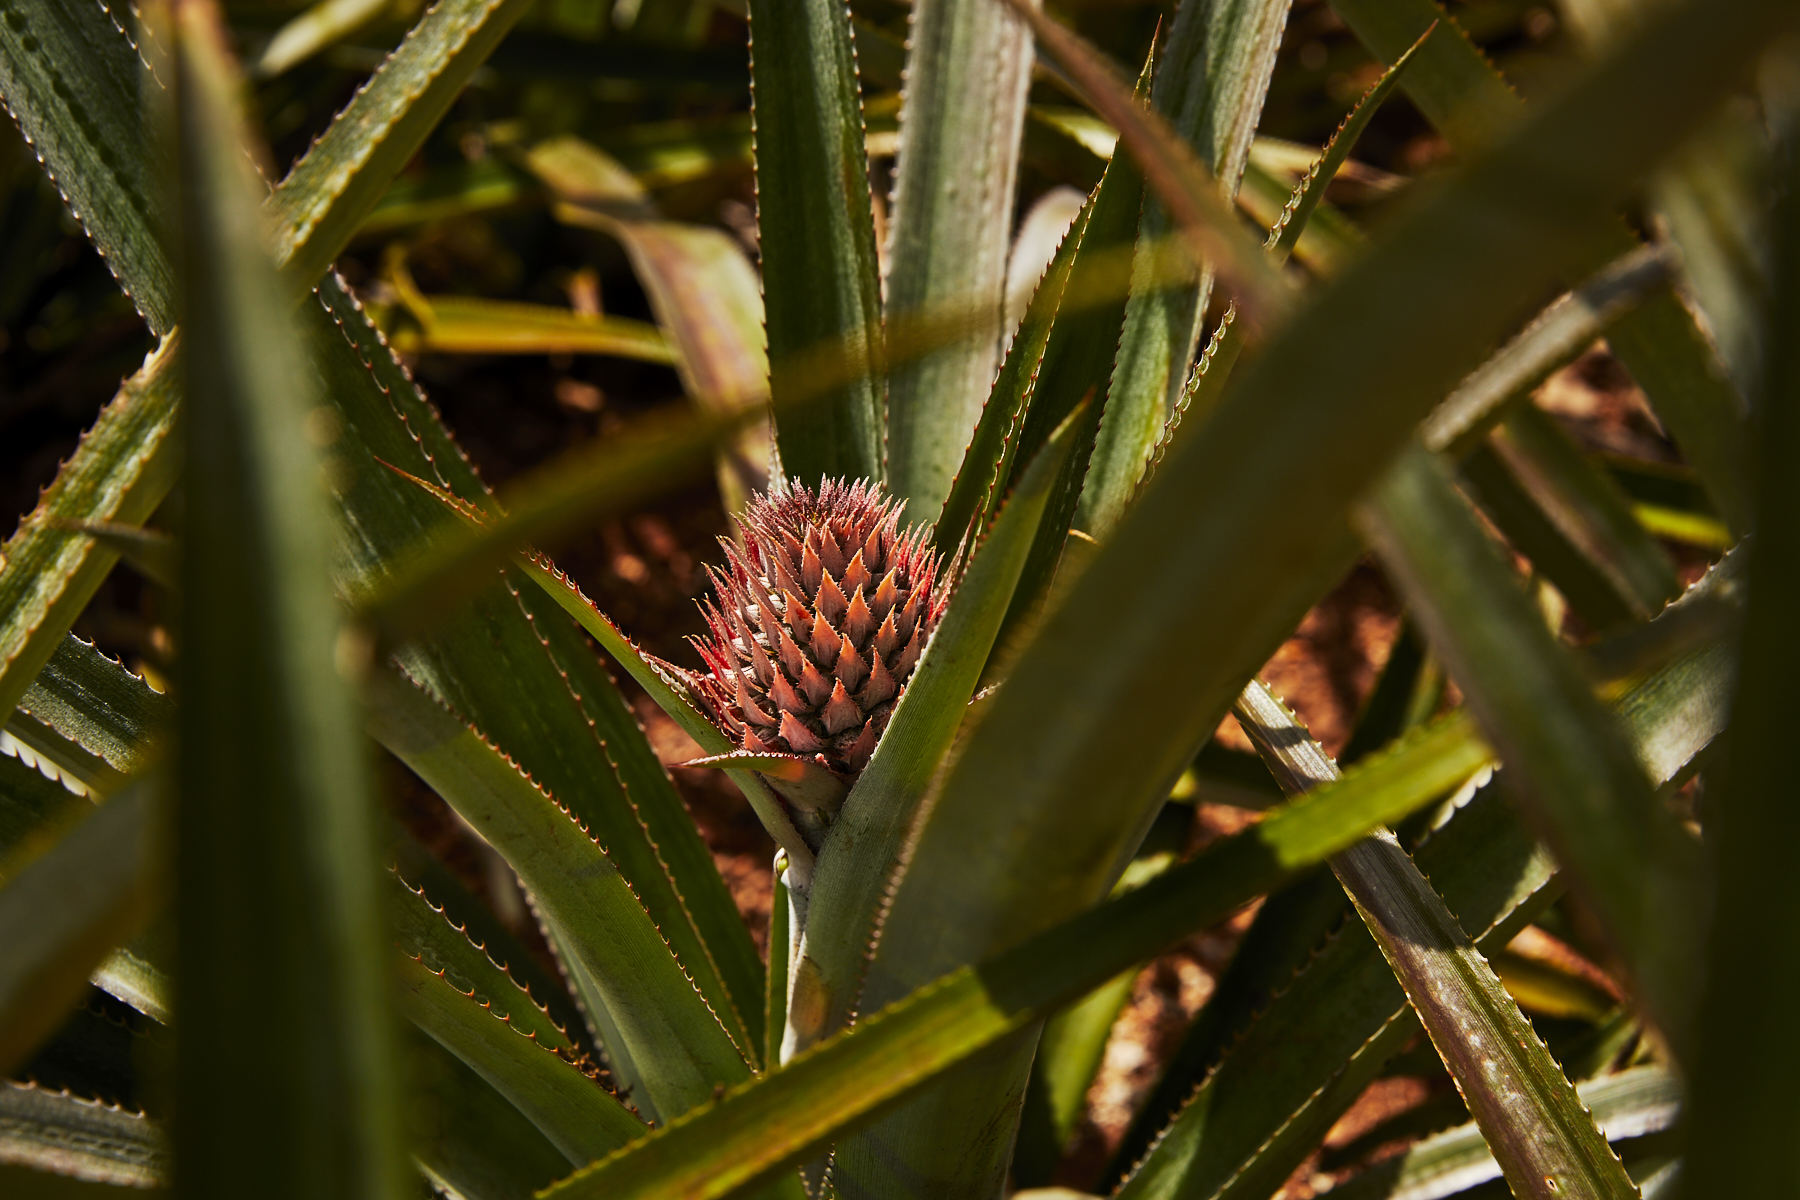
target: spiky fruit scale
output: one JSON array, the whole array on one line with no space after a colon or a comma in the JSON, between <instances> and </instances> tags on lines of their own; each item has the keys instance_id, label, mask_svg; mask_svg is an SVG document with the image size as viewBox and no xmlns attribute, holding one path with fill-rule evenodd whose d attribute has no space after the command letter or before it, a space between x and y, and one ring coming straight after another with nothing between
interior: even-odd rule
<instances>
[{"instance_id":1,"label":"spiky fruit scale","mask_svg":"<svg viewBox=\"0 0 1800 1200\"><path fill-rule=\"evenodd\" d=\"M876 484L827 479L815 492L794 481L782 495L756 498L737 521L741 541L724 541L726 569L710 569L717 602L702 604L711 636L694 639L708 671L695 678L695 688L714 722L744 753L792 755L822 765L840 778L853 779L865 768L948 599L950 579L924 529L899 530L903 505L884 495Z\"/></svg>"}]
</instances>

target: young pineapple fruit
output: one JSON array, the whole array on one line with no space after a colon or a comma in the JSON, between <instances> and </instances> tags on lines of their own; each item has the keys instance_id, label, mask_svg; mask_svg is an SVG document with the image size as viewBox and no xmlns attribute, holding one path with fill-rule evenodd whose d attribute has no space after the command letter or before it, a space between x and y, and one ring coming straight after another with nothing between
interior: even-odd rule
<instances>
[{"instance_id":1,"label":"young pineapple fruit","mask_svg":"<svg viewBox=\"0 0 1800 1200\"><path fill-rule=\"evenodd\" d=\"M867 765L948 598L951 578L922 528L900 532L902 504L884 496L877 484L826 479L815 492L794 481L782 495L755 498L737 521L742 544L721 539L728 562L725 571L709 568L717 603L702 603L711 636L693 639L708 671L688 678L712 721L747 755L788 760L797 770L763 772L790 799L801 799L796 781L824 770L845 790Z\"/></svg>"}]
</instances>

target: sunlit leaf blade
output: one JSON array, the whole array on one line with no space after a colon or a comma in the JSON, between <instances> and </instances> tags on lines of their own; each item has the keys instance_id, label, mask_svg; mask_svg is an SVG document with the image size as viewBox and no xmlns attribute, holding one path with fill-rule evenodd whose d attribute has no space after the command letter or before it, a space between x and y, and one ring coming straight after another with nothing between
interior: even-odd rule
<instances>
[{"instance_id":1,"label":"sunlit leaf blade","mask_svg":"<svg viewBox=\"0 0 1800 1200\"><path fill-rule=\"evenodd\" d=\"M1192 1194L1260 1200L1278 1187L1317 1146L1333 1124L1416 1030L1400 987L1373 942L1359 934L1334 938L1296 978L1271 978L1279 992L1212 1074L1202 1077L1206 1062L1195 1062L1185 1081L1171 1081L1166 1089L1177 1104L1193 1096L1124 1194L1134 1198ZM1490 783L1417 850L1416 860L1481 948L1500 949L1547 901L1555 863L1511 812L1498 787ZM1731 665L1724 645L1717 644L1659 669L1625 696L1620 705L1641 755L1658 763L1654 779L1665 782L1711 742L1724 726ZM1352 780L1380 759L1363 759L1346 776ZM1473 731L1468 716L1451 718L1465 731ZM1311 957L1309 945L1298 948L1301 962Z\"/></svg>"},{"instance_id":2,"label":"sunlit leaf blade","mask_svg":"<svg viewBox=\"0 0 1800 1200\"><path fill-rule=\"evenodd\" d=\"M810 915L797 953L795 1010L784 1045L785 1059L843 1027L856 1011L869 946L903 842L932 779L956 735L1000 627L1055 482L1073 448L1074 417L1058 430L1032 463L968 565L949 606L926 647L870 763L847 796L821 850L810 890Z\"/></svg>"},{"instance_id":3,"label":"sunlit leaf blade","mask_svg":"<svg viewBox=\"0 0 1800 1200\"><path fill-rule=\"evenodd\" d=\"M910 19L887 254L886 302L889 319L945 306L1003 305L1009 235L1013 222L1020 139L1033 58L1031 35L993 0L919 0ZM999 363L1000 337L996 324L891 370L888 388L885 446L889 491L907 502L912 520L927 521L944 503Z\"/></svg>"},{"instance_id":4,"label":"sunlit leaf blade","mask_svg":"<svg viewBox=\"0 0 1800 1200\"><path fill-rule=\"evenodd\" d=\"M1228 200L1221 194L1209 170L1161 115L1138 104L1117 68L1090 44L1024 0L1006 0L1015 12L1030 26L1042 50L1067 72L1102 116L1114 126L1142 172L1145 183L1165 206L1196 259L1212 262L1256 325L1285 310L1289 301L1286 286L1241 227Z\"/></svg>"},{"instance_id":5,"label":"sunlit leaf blade","mask_svg":"<svg viewBox=\"0 0 1800 1200\"><path fill-rule=\"evenodd\" d=\"M1649 781L1614 719L1598 703L1574 661L1552 635L1498 551L1429 453L1415 447L1404 454L1373 494L1362 518L1378 552L1508 767L1505 777L1604 920L1638 987L1638 995L1673 1038L1682 1037L1693 1001L1692 955L1697 952L1698 861L1696 851L1655 798Z\"/></svg>"},{"instance_id":6,"label":"sunlit leaf blade","mask_svg":"<svg viewBox=\"0 0 1800 1200\"><path fill-rule=\"evenodd\" d=\"M401 326L391 340L395 350L404 353L481 354L596 354L667 365L674 363L675 351L661 331L649 323L614 316L591 316L552 306L457 296L419 297L424 303L423 311L414 311L419 327Z\"/></svg>"},{"instance_id":7,"label":"sunlit leaf blade","mask_svg":"<svg viewBox=\"0 0 1800 1200\"><path fill-rule=\"evenodd\" d=\"M1525 396L1552 371L1581 352L1606 330L1611 321L1668 278L1667 253L1657 246L1645 246L1624 255L1545 308L1536 318L1449 394L1420 428L1421 439L1430 450L1450 452L1460 459L1477 442L1509 402Z\"/></svg>"},{"instance_id":8,"label":"sunlit leaf blade","mask_svg":"<svg viewBox=\"0 0 1800 1200\"><path fill-rule=\"evenodd\" d=\"M0 934L8 951L0 963L0 1071L11 1072L62 1022L87 990L89 975L109 950L144 926L159 897L154 865L158 815L153 802L153 785L147 783L128 790L97 809L64 791L67 801L43 816L54 828L39 827L0 861ZM0 785L6 793L0 804L9 824L23 812L30 782L17 776L32 769L6 759ZM39 843L63 833L47 848ZM63 791L60 784L45 782L51 790ZM55 801L53 793L38 799Z\"/></svg>"},{"instance_id":9,"label":"sunlit leaf blade","mask_svg":"<svg viewBox=\"0 0 1800 1200\"><path fill-rule=\"evenodd\" d=\"M561 947L605 1001L605 1019L621 1041L615 1046L642 1075L638 1105L675 1115L711 1096L714 1085L736 1083L750 1077L744 1054L720 1020L736 1014L715 1014L704 996L721 993L710 961L680 962L607 852L562 804L483 738L408 679L383 669L371 677L369 720L377 737L452 804L509 862L533 897L544 920L558 933Z\"/></svg>"},{"instance_id":10,"label":"sunlit leaf blade","mask_svg":"<svg viewBox=\"0 0 1800 1200\"><path fill-rule=\"evenodd\" d=\"M163 1128L142 1114L13 1081L0 1081L0 1161L60 1176L71 1176L114 1187L149 1188L169 1183L170 1155ZM12 1176L10 1183L18 1187L23 1180Z\"/></svg>"},{"instance_id":11,"label":"sunlit leaf blade","mask_svg":"<svg viewBox=\"0 0 1800 1200\"><path fill-rule=\"evenodd\" d=\"M971 528L986 528L1004 495L1018 450L1019 431L1036 385L1041 361L1058 316L1073 266L1095 201L1091 196L1070 226L1032 294L1018 330L1013 337L935 525L934 540L940 554L954 554Z\"/></svg>"},{"instance_id":12,"label":"sunlit leaf blade","mask_svg":"<svg viewBox=\"0 0 1800 1200\"><path fill-rule=\"evenodd\" d=\"M609 156L570 136L539 144L527 156L530 167L558 199L554 214L567 223L598 229L620 241L649 297L653 312L679 352L675 363L690 396L705 412L722 413L761 403L768 381L760 280L736 240L720 229L663 219L640 182ZM744 432L719 458L720 492L733 512L768 482L768 431L759 425Z\"/></svg>"},{"instance_id":13,"label":"sunlit leaf blade","mask_svg":"<svg viewBox=\"0 0 1800 1200\"><path fill-rule=\"evenodd\" d=\"M1731 527L1740 532L1749 525L1751 506L1746 486L1747 437L1741 400L1719 366L1714 352L1672 289L1665 286L1655 291L1609 330L1609 344L1645 391L1689 461L1696 466ZM1518 96L1461 28L1450 22L1422 50L1404 86L1418 108L1459 151L1469 154L1491 145L1519 122L1525 112ZM1333 7L1371 51L1382 58L1399 53L1445 14L1432 0L1335 0ZM1619 222L1593 219L1580 239L1584 251L1569 262L1569 274L1584 275L1636 248L1636 240Z\"/></svg>"},{"instance_id":14,"label":"sunlit leaf blade","mask_svg":"<svg viewBox=\"0 0 1800 1200\"><path fill-rule=\"evenodd\" d=\"M107 792L106 784L120 781L150 764L150 744L174 716L171 701L93 646L67 634L53 656L27 690L7 729L86 785ZM56 744L34 742L20 718L28 718L33 728L58 739Z\"/></svg>"},{"instance_id":15,"label":"sunlit leaf blade","mask_svg":"<svg viewBox=\"0 0 1800 1200\"><path fill-rule=\"evenodd\" d=\"M1082 497L1078 526L1097 538L1105 538L1134 491L1166 418L1178 399L1194 352L1213 283L1210 268L1157 281L1156 251L1175 227L1163 202L1153 198L1145 202L1138 238L1153 260L1137 264L1104 413ZM1151 95L1152 106L1194 150L1228 203L1235 196L1248 157L1289 8L1289 0L1259 0L1242 4L1205 4L1192 0L1178 9Z\"/></svg>"},{"instance_id":16,"label":"sunlit leaf blade","mask_svg":"<svg viewBox=\"0 0 1800 1200\"><path fill-rule=\"evenodd\" d=\"M1557 1064L1462 926L1389 830L1383 829L1332 858L1332 867L1402 987L1482 1131L1516 1197L1557 1197L1564 1194L1636 1200L1636 1188ZM1263 684L1253 681L1236 704L1234 714L1291 795L1337 780L1337 766Z\"/></svg>"},{"instance_id":17,"label":"sunlit leaf blade","mask_svg":"<svg viewBox=\"0 0 1800 1200\"><path fill-rule=\"evenodd\" d=\"M1800 642L1790 621L1800 586L1794 514L1796 479L1786 466L1800 443L1800 299L1800 156L1790 129L1779 151L1783 200L1777 208L1774 299L1769 309L1763 389L1758 408L1758 522L1749 550L1749 595L1723 793L1707 827L1717 860L1716 908L1706 953L1707 977L1695 1027L1698 1058L1692 1073L1694 1100L1684 1194L1696 1198L1720 1190L1775 1193L1791 1186L1792 1172L1772 1137L1794 1114L1794 1100L1781 1090L1785 1072L1800 1060L1800 1041L1777 1000L1796 974L1793 876L1778 864L1797 815L1781 798L1788 793L1779 694L1800 656Z\"/></svg>"},{"instance_id":18,"label":"sunlit leaf blade","mask_svg":"<svg viewBox=\"0 0 1800 1200\"><path fill-rule=\"evenodd\" d=\"M312 5L283 24L273 35L252 69L253 73L262 78L272 78L352 35L390 8L391 0L317 0Z\"/></svg>"},{"instance_id":19,"label":"sunlit leaf blade","mask_svg":"<svg viewBox=\"0 0 1800 1200\"><path fill-rule=\"evenodd\" d=\"M607 1197L614 1200L678 1193L698 1200L737 1194L890 1106L960 1062L1032 1026L1042 1017L1185 936L1220 919L1247 899L1360 838L1377 823L1398 818L1428 799L1396 788L1341 802L1324 791L1275 811L1251 830L1213 845L1195 858L976 967L962 967L762 1078L652 1133L649 1138L562 1181L546 1197Z\"/></svg>"},{"instance_id":20,"label":"sunlit leaf blade","mask_svg":"<svg viewBox=\"0 0 1800 1200\"><path fill-rule=\"evenodd\" d=\"M1635 42L1521 127L1518 135L1395 219L1388 242L1352 266L1277 332L1195 437L1178 442L1118 528L1038 631L946 777L884 928L883 945L929 976L981 958L1105 893L1161 801L1240 687L1357 553L1343 518L1425 414L1581 250L1583 227L1613 204L1681 129L1756 56L1767 34L1798 14L1738 0L1731 9L1683 7L1664 14ZM978 914L965 900L993 879L1032 879L1008 905ZM1097 630L1105 630L1107 654L1092 652Z\"/></svg>"},{"instance_id":21,"label":"sunlit leaf blade","mask_svg":"<svg viewBox=\"0 0 1800 1200\"><path fill-rule=\"evenodd\" d=\"M1440 1200L1502 1176L1478 1127L1473 1122L1426 1138L1334 1190L1346 1200ZM1588 1108L1610 1142L1640 1137L1670 1128L1680 1110L1681 1093L1677 1082L1664 1067L1648 1064L1578 1085L1579 1101Z\"/></svg>"},{"instance_id":22,"label":"sunlit leaf blade","mask_svg":"<svg viewBox=\"0 0 1800 1200\"><path fill-rule=\"evenodd\" d=\"M134 43L136 15L128 6L46 0L10 2L0 26L0 97L115 275L158 336L169 333L175 321L172 273L162 246L164 177L169 167L168 146L141 116L141 95L160 94L166 81L153 76Z\"/></svg>"},{"instance_id":23,"label":"sunlit leaf blade","mask_svg":"<svg viewBox=\"0 0 1800 1200\"><path fill-rule=\"evenodd\" d=\"M549 1048L533 1042L507 1020L461 991L443 974L410 957L401 959L399 971L402 1010L421 1028L480 1075L520 1111L571 1161L577 1165L600 1157L642 1134L645 1126L619 1100Z\"/></svg>"},{"instance_id":24,"label":"sunlit leaf blade","mask_svg":"<svg viewBox=\"0 0 1800 1200\"><path fill-rule=\"evenodd\" d=\"M1037 609L1057 569L1083 490L1106 402L1106 394L1127 309L1131 265L1144 197L1144 179L1128 155L1109 163L1092 201L1064 290L1065 299L1085 301L1060 310L1044 344L1022 418L1007 450L1011 473L1008 487L1014 486L1053 432L1079 410L1083 413L1072 432L1073 449L1057 481L1007 615L1003 639ZM1139 81L1140 93L1148 88L1153 65L1147 62Z\"/></svg>"},{"instance_id":25,"label":"sunlit leaf blade","mask_svg":"<svg viewBox=\"0 0 1800 1200\"><path fill-rule=\"evenodd\" d=\"M849 378L834 388L820 407L801 418L776 420L782 471L813 486L821 476L882 480L885 374L882 356L881 303L860 99L849 10L826 0L757 0L749 6L752 44L751 63L759 233L771 369L770 390L778 407L801 380L793 355L818 343L842 339L855 366Z\"/></svg>"},{"instance_id":26,"label":"sunlit leaf blade","mask_svg":"<svg viewBox=\"0 0 1800 1200\"><path fill-rule=\"evenodd\" d=\"M185 2L174 11L173 125L178 146L177 192L181 251L185 476L177 816L180 1005L186 1028L208 1033L180 1041L176 1083L183 1192L195 1196L234 1196L245 1178L264 1176L279 1195L384 1198L402 1193L401 1133L364 748L335 658L340 614L329 584L330 529L317 454L306 433L310 398L297 338L262 238L261 197L238 108L239 86L214 8ZM278 1120L241 1100L272 1072L288 1081ZM265 942L282 947L275 955L245 953Z\"/></svg>"},{"instance_id":27,"label":"sunlit leaf blade","mask_svg":"<svg viewBox=\"0 0 1800 1200\"><path fill-rule=\"evenodd\" d=\"M116 552L56 524L60 521L102 521L137 524L149 517L171 486L174 476L174 375L168 368L176 349L167 341L121 389L45 493L38 506L0 550L0 710L11 712L118 557Z\"/></svg>"},{"instance_id":28,"label":"sunlit leaf blade","mask_svg":"<svg viewBox=\"0 0 1800 1200\"><path fill-rule=\"evenodd\" d=\"M712 953L753 1003L761 1001L760 965L723 882L637 722L577 629L556 617L551 606L514 581L475 598L471 613L431 642L406 649L408 667L505 744L510 752L605 835L664 932L695 961ZM327 277L299 314L320 390L333 408L310 427L325 444L352 535L340 542L340 586L352 594L366 593L396 555L432 527L438 508L375 461L401 464L467 496L484 496L485 489L409 376L338 282ZM117 28L88 55L62 64L68 70L136 78L138 56ZM171 427L176 380L166 375L165 386L144 389L153 402L147 414ZM82 172L80 159L50 161L58 174ZM40 626L46 655L62 631ZM122 155L144 149L127 140L112 147ZM716 1008L732 1009L730 997L714 996ZM155 365L165 372L173 356L165 354ZM83 598L99 580L98 572L84 585Z\"/></svg>"},{"instance_id":29,"label":"sunlit leaf blade","mask_svg":"<svg viewBox=\"0 0 1800 1200\"><path fill-rule=\"evenodd\" d=\"M300 295L313 286L381 199L393 179L445 113L479 66L529 6L528 0L438 0L269 197L266 206L273 230L272 249L291 290Z\"/></svg>"}]
</instances>

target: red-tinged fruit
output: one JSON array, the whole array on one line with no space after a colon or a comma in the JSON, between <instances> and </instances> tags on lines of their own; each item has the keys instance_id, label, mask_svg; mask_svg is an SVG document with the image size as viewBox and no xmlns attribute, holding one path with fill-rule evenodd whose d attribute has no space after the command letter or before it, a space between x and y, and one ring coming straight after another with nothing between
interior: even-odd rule
<instances>
[{"instance_id":1,"label":"red-tinged fruit","mask_svg":"<svg viewBox=\"0 0 1800 1200\"><path fill-rule=\"evenodd\" d=\"M711 636L693 639L708 670L690 680L708 715L743 753L789 755L819 764L849 782L865 768L948 599L950 579L923 528L900 531L902 504L884 496L877 484L825 479L816 493L795 481L782 495L755 498L737 521L741 542L722 541L728 563L724 570L709 568L717 602L702 604Z\"/></svg>"}]
</instances>

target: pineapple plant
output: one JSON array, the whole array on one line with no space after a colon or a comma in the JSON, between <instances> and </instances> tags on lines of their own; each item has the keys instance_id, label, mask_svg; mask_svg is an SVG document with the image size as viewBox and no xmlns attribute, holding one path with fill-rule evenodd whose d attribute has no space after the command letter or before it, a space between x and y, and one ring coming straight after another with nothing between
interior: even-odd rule
<instances>
[{"instance_id":1,"label":"pineapple plant","mask_svg":"<svg viewBox=\"0 0 1800 1200\"><path fill-rule=\"evenodd\" d=\"M623 247L655 320L425 294L397 250L362 298L332 267L356 238L424 208L389 189L488 58L553 19L520 0L439 0L284 174L270 166L225 16L212 0L9 0L0 28L0 97L156 342L1 552L0 1060L67 1065L96 995L142 1036L82 1043L125 1107L24 1079L0 1087L0 1161L9 1189L171 1187L185 1194L328 1196L991 1196L1052 1179L1132 971L1170 947L1268 897L1102 1181L1120 1197L1272 1196L1313 1157L1354 1098L1402 1058L1451 1082L1462 1105L1430 1137L1342 1182L1345 1195L1453 1195L1501 1178L1518 1197L1791 1193L1792 1037L1783 1007L1793 900L1774 693L1794 665L1792 499L1800 277L1790 4L1726 0L1584 15L1593 57L1525 105L1459 25L1427 0L1336 0L1335 12L1384 68L1291 189L1253 160L1288 3L1180 1L1137 76L1026 0L918 0L899 16L805 0L748 3L758 278L724 231L663 217L645 178L575 133L477 139L503 187ZM394 349L597 352L674 367L692 411L642 419L493 492ZM648 653L546 555L573 530L638 506L673 474L709 462L741 506L689 668ZM1255 675L1310 607L1366 552L1393 582L1460 702L1372 704L1342 769ZM1603 334L1691 465L1691 504L1638 502L1530 403L1530 387ZM1118 143L1012 322L1005 270L1038 54ZM611 671L626 674L740 791L777 848L766 962ZM522 889L549 957L542 961L430 851L384 831L371 798L370 739L430 787ZM1525 1018L1505 948L1567 894L1627 997L1574 1039ZM1327 193L1377 109L1401 89L1457 156L1365 234ZM167 588L178 612L163 692L69 633L121 556ZM1263 814L1185 858L1163 834L1228 710L1258 752ZM269 79L396 8L320 4L270 38L256 70ZM898 107L892 206L871 198L868 131ZM1654 531L1731 549L1685 590ZM1694 218L1720 193L1769 218L1769 243ZM648 1L614 17L688 29L712 7ZM1377 695L1411 697L1430 672L1397 650ZM1579 645L1543 619L1553 593L1593 632ZM875 96L883 47L904 57L898 97ZM1648 246L1617 218L1633 202L1658 214ZM1720 269L1736 239L1753 252L1750 284Z\"/></svg>"}]
</instances>

